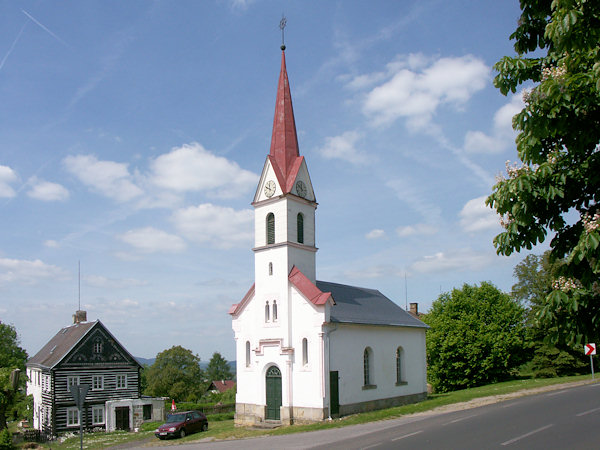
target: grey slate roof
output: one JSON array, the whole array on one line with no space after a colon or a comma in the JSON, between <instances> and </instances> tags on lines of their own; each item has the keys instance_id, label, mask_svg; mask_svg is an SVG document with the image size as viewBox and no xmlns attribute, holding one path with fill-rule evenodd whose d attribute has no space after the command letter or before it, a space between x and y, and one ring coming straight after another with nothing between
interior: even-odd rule
<instances>
[{"instance_id":1,"label":"grey slate roof","mask_svg":"<svg viewBox=\"0 0 600 450\"><path fill-rule=\"evenodd\" d=\"M317 281L316 285L322 292L331 292L335 303L331 308L330 318L331 322L360 324L383 325L428 328L426 324L410 314L377 290L321 281Z\"/></svg>"}]
</instances>

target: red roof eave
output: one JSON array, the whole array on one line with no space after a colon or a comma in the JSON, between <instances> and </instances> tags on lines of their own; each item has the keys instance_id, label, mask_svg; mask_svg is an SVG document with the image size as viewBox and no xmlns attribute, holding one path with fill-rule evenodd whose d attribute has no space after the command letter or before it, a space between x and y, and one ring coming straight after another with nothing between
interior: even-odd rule
<instances>
[{"instance_id":1,"label":"red roof eave","mask_svg":"<svg viewBox=\"0 0 600 450\"><path fill-rule=\"evenodd\" d=\"M247 292L240 303L234 304L229 308L228 314L233 315L237 315L249 301L254 295L255 289L255 284L253 284Z\"/></svg>"},{"instance_id":2,"label":"red roof eave","mask_svg":"<svg viewBox=\"0 0 600 450\"><path fill-rule=\"evenodd\" d=\"M295 266L294 266L290 272L288 279L310 302L316 305L323 305L330 301L334 304L336 304L330 292L323 292L313 283Z\"/></svg>"}]
</instances>

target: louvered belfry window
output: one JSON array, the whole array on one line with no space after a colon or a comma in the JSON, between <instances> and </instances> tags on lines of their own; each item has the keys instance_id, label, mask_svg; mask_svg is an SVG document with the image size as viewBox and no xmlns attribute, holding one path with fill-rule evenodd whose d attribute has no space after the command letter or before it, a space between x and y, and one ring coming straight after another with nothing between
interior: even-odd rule
<instances>
[{"instance_id":1,"label":"louvered belfry window","mask_svg":"<svg viewBox=\"0 0 600 450\"><path fill-rule=\"evenodd\" d=\"M267 244L274 244L275 242L275 218L273 213L269 213L267 216L266 222L267 234Z\"/></svg>"},{"instance_id":2,"label":"louvered belfry window","mask_svg":"<svg viewBox=\"0 0 600 450\"><path fill-rule=\"evenodd\" d=\"M304 218L302 213L298 213L297 218L297 242L300 243L304 243Z\"/></svg>"}]
</instances>

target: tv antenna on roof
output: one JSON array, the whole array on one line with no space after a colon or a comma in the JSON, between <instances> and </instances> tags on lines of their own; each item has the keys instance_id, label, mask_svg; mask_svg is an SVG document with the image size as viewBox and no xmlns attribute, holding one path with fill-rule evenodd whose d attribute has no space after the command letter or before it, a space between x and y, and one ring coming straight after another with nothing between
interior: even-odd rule
<instances>
[{"instance_id":1,"label":"tv antenna on roof","mask_svg":"<svg viewBox=\"0 0 600 450\"><path fill-rule=\"evenodd\" d=\"M282 35L282 41L281 50L285 50L284 35L284 30L286 26L287 22L287 21L286 17L282 14L282 19L280 20L279 27L281 31Z\"/></svg>"}]
</instances>

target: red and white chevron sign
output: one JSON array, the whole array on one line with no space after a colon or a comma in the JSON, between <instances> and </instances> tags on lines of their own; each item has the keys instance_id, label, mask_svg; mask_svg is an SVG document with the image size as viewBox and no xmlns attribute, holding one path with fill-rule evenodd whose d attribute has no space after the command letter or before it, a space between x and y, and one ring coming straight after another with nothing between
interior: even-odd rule
<instances>
[{"instance_id":1,"label":"red and white chevron sign","mask_svg":"<svg viewBox=\"0 0 600 450\"><path fill-rule=\"evenodd\" d=\"M589 355L595 355L596 353L596 345L595 343L591 343L589 344L585 344L584 347L584 352L586 356Z\"/></svg>"}]
</instances>

